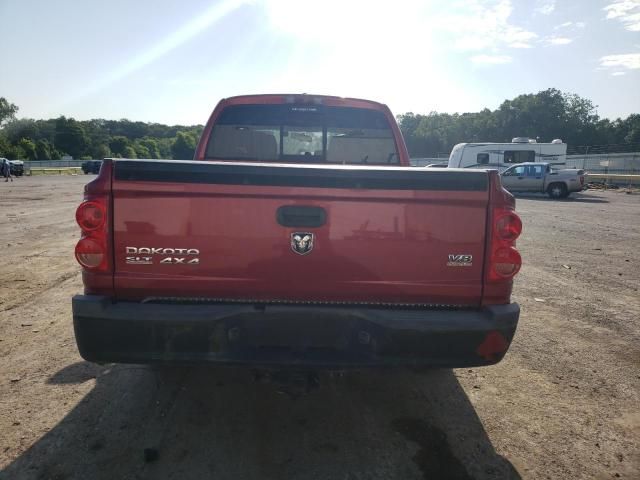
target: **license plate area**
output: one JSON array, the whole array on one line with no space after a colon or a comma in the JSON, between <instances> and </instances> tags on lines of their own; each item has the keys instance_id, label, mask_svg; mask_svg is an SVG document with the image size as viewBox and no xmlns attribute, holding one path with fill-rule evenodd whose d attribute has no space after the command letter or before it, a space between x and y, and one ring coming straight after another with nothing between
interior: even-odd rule
<instances>
[{"instance_id":1,"label":"license plate area","mask_svg":"<svg viewBox=\"0 0 640 480\"><path fill-rule=\"evenodd\" d=\"M343 349L348 347L356 329L356 320L347 318L332 318L321 315L287 315L283 316L275 315L265 315L260 320L253 319L239 322L231 328L232 333L229 337L233 344L232 337L237 337L239 342L249 347L276 347L300 350L319 348L326 348Z\"/></svg>"}]
</instances>

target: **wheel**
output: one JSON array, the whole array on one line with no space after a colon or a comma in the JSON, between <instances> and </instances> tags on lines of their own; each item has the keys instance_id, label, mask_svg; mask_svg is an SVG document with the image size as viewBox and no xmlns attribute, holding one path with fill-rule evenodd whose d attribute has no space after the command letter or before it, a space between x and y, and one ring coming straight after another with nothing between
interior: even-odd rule
<instances>
[{"instance_id":1,"label":"wheel","mask_svg":"<svg viewBox=\"0 0 640 480\"><path fill-rule=\"evenodd\" d=\"M549 186L547 191L549 196L554 199L566 198L568 195L568 191L566 185L562 183L554 183Z\"/></svg>"}]
</instances>

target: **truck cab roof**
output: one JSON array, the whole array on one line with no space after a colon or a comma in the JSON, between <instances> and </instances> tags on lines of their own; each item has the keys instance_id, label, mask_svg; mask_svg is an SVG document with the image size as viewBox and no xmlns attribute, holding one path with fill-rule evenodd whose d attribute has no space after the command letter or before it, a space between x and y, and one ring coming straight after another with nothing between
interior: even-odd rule
<instances>
[{"instance_id":1,"label":"truck cab roof","mask_svg":"<svg viewBox=\"0 0 640 480\"><path fill-rule=\"evenodd\" d=\"M376 101L365 99L349 97L343 97L328 95L322 95L302 93L282 93L278 94L266 94L240 95L226 98L221 100L220 104L225 103L229 105L244 104L269 104L288 103L293 104L306 103L319 105L365 107L380 109L387 109L388 107L384 104Z\"/></svg>"}]
</instances>

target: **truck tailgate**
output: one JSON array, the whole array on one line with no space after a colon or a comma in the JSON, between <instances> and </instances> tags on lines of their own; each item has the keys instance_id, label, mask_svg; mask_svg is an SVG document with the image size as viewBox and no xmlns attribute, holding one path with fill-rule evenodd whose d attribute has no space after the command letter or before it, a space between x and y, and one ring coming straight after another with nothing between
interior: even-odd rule
<instances>
[{"instance_id":1,"label":"truck tailgate","mask_svg":"<svg viewBox=\"0 0 640 480\"><path fill-rule=\"evenodd\" d=\"M112 180L113 210L114 285L117 298L139 300L172 297L215 301L352 303L356 304L479 305L481 298L488 201L488 179L487 172L428 169L254 164L230 162L115 160Z\"/></svg>"}]
</instances>

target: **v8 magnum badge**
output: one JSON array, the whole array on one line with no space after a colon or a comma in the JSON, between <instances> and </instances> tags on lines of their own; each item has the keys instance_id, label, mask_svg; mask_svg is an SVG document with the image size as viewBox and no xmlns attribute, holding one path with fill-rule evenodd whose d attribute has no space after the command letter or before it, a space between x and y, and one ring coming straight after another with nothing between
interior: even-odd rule
<instances>
[{"instance_id":1,"label":"v8 magnum badge","mask_svg":"<svg viewBox=\"0 0 640 480\"><path fill-rule=\"evenodd\" d=\"M446 265L450 267L471 267L473 264L473 256L468 254L448 254L448 261Z\"/></svg>"},{"instance_id":2,"label":"v8 magnum badge","mask_svg":"<svg viewBox=\"0 0 640 480\"><path fill-rule=\"evenodd\" d=\"M300 255L305 255L311 252L313 248L314 244L314 234L307 232L295 232L291 234L291 247L292 251Z\"/></svg>"}]
</instances>

